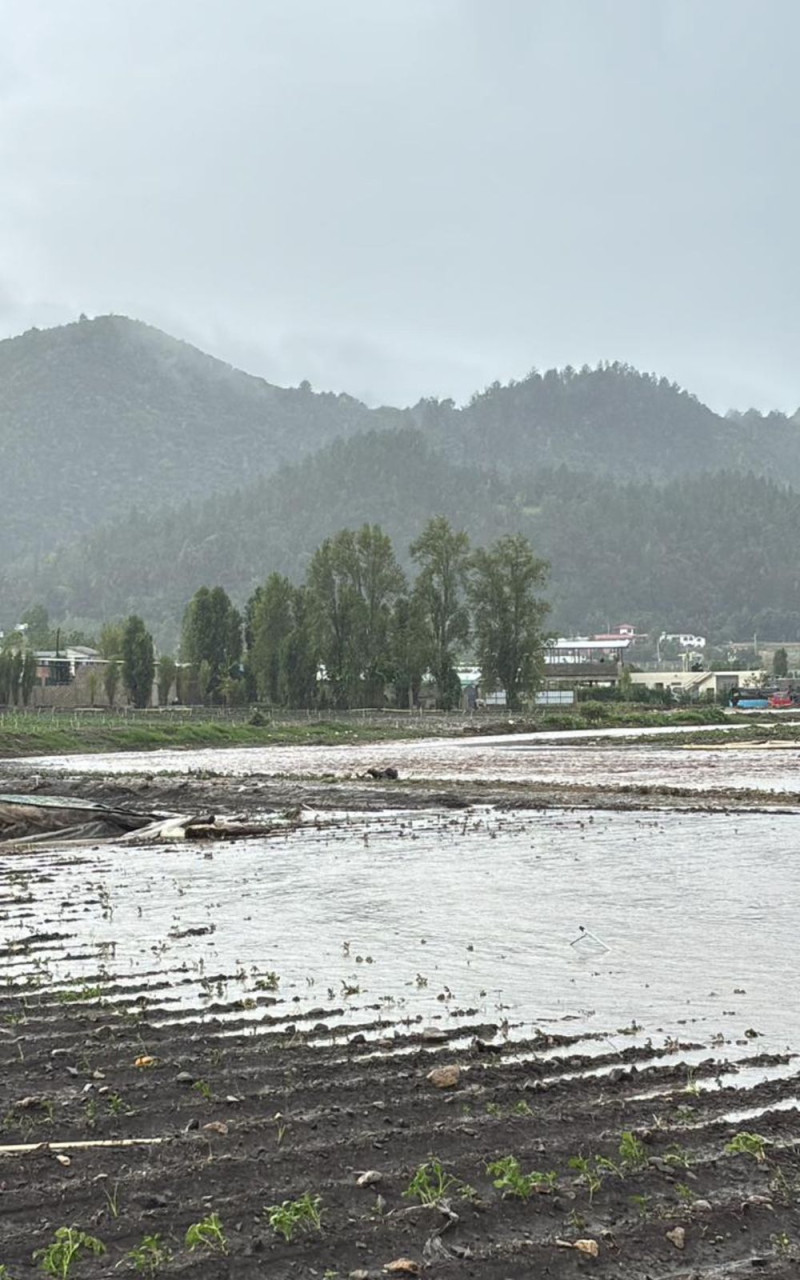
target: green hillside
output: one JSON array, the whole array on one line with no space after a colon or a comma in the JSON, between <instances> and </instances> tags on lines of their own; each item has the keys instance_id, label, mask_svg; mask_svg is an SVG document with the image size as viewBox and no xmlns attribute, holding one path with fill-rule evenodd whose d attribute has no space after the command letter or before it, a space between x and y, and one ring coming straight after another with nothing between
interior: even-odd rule
<instances>
[{"instance_id":1,"label":"green hillside","mask_svg":"<svg viewBox=\"0 0 800 1280\"><path fill-rule=\"evenodd\" d=\"M800 568L791 548L800 544L800 496L772 481L727 472L657 484L651 481L623 482L557 467L510 481L478 468L457 468L430 447L420 433L405 429L364 435L337 443L294 466L228 494L149 516L139 512L104 527L25 572L10 572L1 597L16 614L35 600L46 604L52 616L77 623L140 612L167 646L174 642L183 608L199 585L221 583L239 603L274 569L302 580L311 554L323 538L342 527L377 521L393 537L401 561L430 514L440 512L482 545L509 531L522 531L552 564L553 626L564 631L602 628L625 617L642 625L697 630L721 640L759 632L763 639L800 637Z\"/></svg>"},{"instance_id":2,"label":"green hillside","mask_svg":"<svg viewBox=\"0 0 800 1280\"><path fill-rule=\"evenodd\" d=\"M391 410L374 412L349 396L276 387L243 373L144 324L121 317L107 316L42 331L34 330L0 343L0 473L5 479L0 541L0 562L26 554L40 554L133 507L147 511L225 489L297 459L339 436L398 421Z\"/></svg>"},{"instance_id":3,"label":"green hillside","mask_svg":"<svg viewBox=\"0 0 800 1280\"><path fill-rule=\"evenodd\" d=\"M615 362L594 368L536 371L520 381L490 386L459 411L451 401L422 400L412 411L416 424L455 460L475 465L488 465L510 474L522 469L565 466L619 477L667 479L721 469L751 471L800 485L800 417L789 418L776 413L763 417L755 412L720 417L675 383Z\"/></svg>"}]
</instances>

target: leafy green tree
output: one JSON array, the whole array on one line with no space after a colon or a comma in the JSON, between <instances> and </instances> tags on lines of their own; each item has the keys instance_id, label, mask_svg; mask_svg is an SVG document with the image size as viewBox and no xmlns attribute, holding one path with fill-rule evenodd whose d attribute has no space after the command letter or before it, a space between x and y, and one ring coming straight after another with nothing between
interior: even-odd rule
<instances>
[{"instance_id":1,"label":"leafy green tree","mask_svg":"<svg viewBox=\"0 0 800 1280\"><path fill-rule=\"evenodd\" d=\"M108 659L119 659L122 652L124 624L120 622L107 622L102 626L98 642L98 651L101 657Z\"/></svg>"},{"instance_id":2,"label":"leafy green tree","mask_svg":"<svg viewBox=\"0 0 800 1280\"><path fill-rule=\"evenodd\" d=\"M504 689L509 709L518 710L522 694L534 692L543 675L545 634L542 626L550 606L538 594L547 580L548 564L536 557L527 539L518 534L502 537L490 549L479 549L472 555L469 594L473 606L476 648L483 679Z\"/></svg>"},{"instance_id":3,"label":"leafy green tree","mask_svg":"<svg viewBox=\"0 0 800 1280\"><path fill-rule=\"evenodd\" d=\"M313 623L312 611L306 587L295 588L292 603L292 629L286 641L284 663L286 686L286 702L289 707L306 709L314 707L317 703L318 689L319 653Z\"/></svg>"},{"instance_id":4,"label":"leafy green tree","mask_svg":"<svg viewBox=\"0 0 800 1280\"><path fill-rule=\"evenodd\" d=\"M20 677L20 692L23 705L27 706L36 683L37 671L36 659L32 650L27 650L24 655Z\"/></svg>"},{"instance_id":5,"label":"leafy green tree","mask_svg":"<svg viewBox=\"0 0 800 1280\"><path fill-rule=\"evenodd\" d=\"M428 665L437 685L439 706L445 709L451 708L457 700L458 680L454 669L458 650L467 642L469 635L469 612L465 601L469 563L469 539L467 533L454 531L446 517L436 516L429 521L419 538L410 547L411 554L419 569L413 592L414 606L421 625Z\"/></svg>"},{"instance_id":6,"label":"leafy green tree","mask_svg":"<svg viewBox=\"0 0 800 1280\"><path fill-rule=\"evenodd\" d=\"M113 708L119 683L120 673L119 661L115 658L111 658L106 664L103 676L103 684L109 707Z\"/></svg>"},{"instance_id":7,"label":"leafy green tree","mask_svg":"<svg viewBox=\"0 0 800 1280\"><path fill-rule=\"evenodd\" d=\"M389 644L391 659L391 669L396 701L399 706L414 707L417 702L427 659L424 630L419 614L418 602L407 596L401 596L395 602L389 629Z\"/></svg>"},{"instance_id":8,"label":"leafy green tree","mask_svg":"<svg viewBox=\"0 0 800 1280\"><path fill-rule=\"evenodd\" d=\"M245 629L248 641L247 663L249 676L254 684L258 698L274 705L281 705L287 700L286 675L287 642L294 626L293 611L294 587L288 578L273 572L263 586L258 588L247 604Z\"/></svg>"},{"instance_id":9,"label":"leafy green tree","mask_svg":"<svg viewBox=\"0 0 800 1280\"><path fill-rule=\"evenodd\" d=\"M0 654L0 704L4 705L8 705L12 702L11 679L11 674L12 652L3 650Z\"/></svg>"},{"instance_id":10,"label":"leafy green tree","mask_svg":"<svg viewBox=\"0 0 800 1280\"><path fill-rule=\"evenodd\" d=\"M181 657L199 669L203 663L207 664L208 680L199 679L205 690L204 699L215 700L219 694L223 678L227 676L239 677L242 652L242 619L223 588L218 586L211 589L203 587L198 590L185 611L181 638Z\"/></svg>"},{"instance_id":11,"label":"leafy green tree","mask_svg":"<svg viewBox=\"0 0 800 1280\"><path fill-rule=\"evenodd\" d=\"M26 641L33 649L46 649L52 646L54 634L50 624L48 611L42 604L37 604L24 612L19 621L26 626Z\"/></svg>"},{"instance_id":12,"label":"leafy green tree","mask_svg":"<svg viewBox=\"0 0 800 1280\"><path fill-rule=\"evenodd\" d=\"M384 685L390 674L388 635L392 603L404 586L404 576L396 560L390 538L376 525L364 525L359 531L345 530L326 540L313 556L309 569L308 590L314 612L320 655L338 705L352 705L360 697L370 705L382 702Z\"/></svg>"},{"instance_id":13,"label":"leafy green tree","mask_svg":"<svg viewBox=\"0 0 800 1280\"><path fill-rule=\"evenodd\" d=\"M157 678L159 704L167 706L171 688L176 679L177 665L173 657L167 654L159 656Z\"/></svg>"},{"instance_id":14,"label":"leafy green tree","mask_svg":"<svg viewBox=\"0 0 800 1280\"><path fill-rule=\"evenodd\" d=\"M140 708L148 706L151 700L155 668L154 648L152 635L147 631L141 618L132 614L124 624L122 642L122 681L135 707Z\"/></svg>"},{"instance_id":15,"label":"leafy green tree","mask_svg":"<svg viewBox=\"0 0 800 1280\"><path fill-rule=\"evenodd\" d=\"M20 699L22 674L24 665L24 659L23 652L18 649L12 652L10 660L10 702L19 703Z\"/></svg>"},{"instance_id":16,"label":"leafy green tree","mask_svg":"<svg viewBox=\"0 0 800 1280\"><path fill-rule=\"evenodd\" d=\"M777 678L782 678L788 676L788 659L787 650L782 647L775 650L773 656L773 675Z\"/></svg>"}]
</instances>

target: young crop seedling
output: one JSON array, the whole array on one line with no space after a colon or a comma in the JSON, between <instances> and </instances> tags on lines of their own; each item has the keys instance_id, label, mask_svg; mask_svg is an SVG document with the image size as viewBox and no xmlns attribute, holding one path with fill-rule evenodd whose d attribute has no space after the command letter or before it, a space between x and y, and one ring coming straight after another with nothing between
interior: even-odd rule
<instances>
[{"instance_id":1,"label":"young crop seedling","mask_svg":"<svg viewBox=\"0 0 800 1280\"><path fill-rule=\"evenodd\" d=\"M725 1145L725 1151L730 1154L749 1154L757 1161L763 1163L766 1159L766 1152L767 1140L762 1136L753 1132L740 1131Z\"/></svg>"},{"instance_id":2,"label":"young crop seedling","mask_svg":"<svg viewBox=\"0 0 800 1280\"><path fill-rule=\"evenodd\" d=\"M695 1198L695 1193L685 1182L678 1182L675 1186L675 1190L677 1195L682 1202L688 1205L692 1204Z\"/></svg>"},{"instance_id":3,"label":"young crop seedling","mask_svg":"<svg viewBox=\"0 0 800 1280\"><path fill-rule=\"evenodd\" d=\"M198 1093L207 1101L211 1100L213 1096L213 1091L207 1081L201 1079L195 1082L192 1087Z\"/></svg>"},{"instance_id":4,"label":"young crop seedling","mask_svg":"<svg viewBox=\"0 0 800 1280\"><path fill-rule=\"evenodd\" d=\"M322 1217L321 1198L306 1192L303 1196L293 1201L287 1200L278 1205L267 1206L266 1211L271 1228L278 1234L282 1235L287 1242L291 1241L297 1232L311 1230L320 1231Z\"/></svg>"},{"instance_id":5,"label":"young crop seedling","mask_svg":"<svg viewBox=\"0 0 800 1280\"><path fill-rule=\"evenodd\" d=\"M677 1168L690 1169L691 1161L690 1153L679 1144L675 1143L669 1146L664 1153L663 1160L667 1164Z\"/></svg>"},{"instance_id":6,"label":"young crop seedling","mask_svg":"<svg viewBox=\"0 0 800 1280\"><path fill-rule=\"evenodd\" d=\"M190 1226L186 1232L185 1243L190 1251L203 1248L224 1254L228 1253L227 1242L221 1222L216 1213L211 1213L204 1219Z\"/></svg>"},{"instance_id":7,"label":"young crop seedling","mask_svg":"<svg viewBox=\"0 0 800 1280\"><path fill-rule=\"evenodd\" d=\"M589 1193L589 1202L591 1205L595 1193L601 1189L603 1181L601 1174L598 1170L596 1162L581 1156L570 1157L569 1166L578 1173L579 1180L586 1185Z\"/></svg>"},{"instance_id":8,"label":"young crop seedling","mask_svg":"<svg viewBox=\"0 0 800 1280\"><path fill-rule=\"evenodd\" d=\"M56 1230L53 1242L45 1248L36 1251L33 1256L34 1260L38 1261L40 1270L47 1275L56 1277L60 1280L69 1280L76 1262L82 1254L90 1254L94 1256L102 1256L106 1251L106 1246L98 1239L74 1227L62 1227Z\"/></svg>"},{"instance_id":9,"label":"young crop seedling","mask_svg":"<svg viewBox=\"0 0 800 1280\"><path fill-rule=\"evenodd\" d=\"M171 1261L172 1255L170 1250L163 1242L159 1234L149 1236L145 1236L140 1244L130 1251L127 1256L136 1271L145 1276L152 1277L156 1276L159 1271Z\"/></svg>"},{"instance_id":10,"label":"young crop seedling","mask_svg":"<svg viewBox=\"0 0 800 1280\"><path fill-rule=\"evenodd\" d=\"M648 1155L644 1144L630 1131L623 1131L619 1146L619 1152L623 1171L636 1171L645 1167L648 1162Z\"/></svg>"},{"instance_id":11,"label":"young crop seedling","mask_svg":"<svg viewBox=\"0 0 800 1280\"><path fill-rule=\"evenodd\" d=\"M640 1217L645 1220L648 1217L652 1200L651 1196L647 1194L630 1195L630 1202L636 1207Z\"/></svg>"},{"instance_id":12,"label":"young crop seedling","mask_svg":"<svg viewBox=\"0 0 800 1280\"><path fill-rule=\"evenodd\" d=\"M536 1192L551 1192L557 1187L558 1175L552 1171L545 1173L534 1171L524 1175L518 1161L514 1156L509 1155L487 1165L487 1172L493 1179L494 1186L503 1193L504 1197L519 1198L526 1201Z\"/></svg>"},{"instance_id":13,"label":"young crop seedling","mask_svg":"<svg viewBox=\"0 0 800 1280\"><path fill-rule=\"evenodd\" d=\"M116 1220L119 1216L119 1183L115 1182L110 1190L104 1185L103 1192L109 1212L112 1218Z\"/></svg>"},{"instance_id":14,"label":"young crop seedling","mask_svg":"<svg viewBox=\"0 0 800 1280\"><path fill-rule=\"evenodd\" d=\"M473 1188L447 1172L439 1159L432 1157L417 1169L408 1187L403 1194L405 1198L416 1199L423 1205L439 1205L449 1194L465 1197L473 1195Z\"/></svg>"}]
</instances>

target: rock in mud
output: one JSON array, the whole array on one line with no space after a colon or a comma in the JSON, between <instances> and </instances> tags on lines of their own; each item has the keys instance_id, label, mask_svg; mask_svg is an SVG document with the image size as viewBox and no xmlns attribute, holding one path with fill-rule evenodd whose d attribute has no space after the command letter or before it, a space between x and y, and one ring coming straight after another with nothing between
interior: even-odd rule
<instances>
[{"instance_id":1,"label":"rock in mud","mask_svg":"<svg viewBox=\"0 0 800 1280\"><path fill-rule=\"evenodd\" d=\"M357 1186L371 1186L379 1184L383 1181L383 1176L381 1172L376 1170L367 1170L357 1177Z\"/></svg>"},{"instance_id":2,"label":"rock in mud","mask_svg":"<svg viewBox=\"0 0 800 1280\"><path fill-rule=\"evenodd\" d=\"M229 1127L225 1122L219 1121L211 1121L203 1126L203 1132L218 1134L223 1136L227 1136L229 1132Z\"/></svg>"},{"instance_id":3,"label":"rock in mud","mask_svg":"<svg viewBox=\"0 0 800 1280\"><path fill-rule=\"evenodd\" d=\"M178 1073L175 1078L175 1083L190 1085L194 1084L196 1078L189 1072L184 1070Z\"/></svg>"},{"instance_id":4,"label":"rock in mud","mask_svg":"<svg viewBox=\"0 0 800 1280\"><path fill-rule=\"evenodd\" d=\"M575 1250L592 1257L597 1257L600 1251L598 1242L590 1238L583 1238L575 1241L573 1246Z\"/></svg>"},{"instance_id":5,"label":"rock in mud","mask_svg":"<svg viewBox=\"0 0 800 1280\"><path fill-rule=\"evenodd\" d=\"M436 1087L441 1089L450 1088L457 1086L459 1082L461 1073L460 1067L456 1064L449 1064L444 1066L433 1068L428 1074L426 1079Z\"/></svg>"},{"instance_id":6,"label":"rock in mud","mask_svg":"<svg viewBox=\"0 0 800 1280\"><path fill-rule=\"evenodd\" d=\"M412 1260L407 1258L399 1258L387 1264L383 1268L385 1272L412 1275L419 1275L421 1269L419 1264Z\"/></svg>"},{"instance_id":7,"label":"rock in mud","mask_svg":"<svg viewBox=\"0 0 800 1280\"><path fill-rule=\"evenodd\" d=\"M666 1233L666 1238L678 1249L683 1250L685 1246L686 1233L684 1227L678 1226Z\"/></svg>"}]
</instances>

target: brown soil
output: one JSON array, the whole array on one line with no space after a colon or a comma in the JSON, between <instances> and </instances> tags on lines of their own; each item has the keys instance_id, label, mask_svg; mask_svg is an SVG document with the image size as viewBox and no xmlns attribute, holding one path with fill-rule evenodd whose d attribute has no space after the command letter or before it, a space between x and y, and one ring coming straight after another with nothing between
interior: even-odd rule
<instances>
[{"instance_id":1,"label":"brown soil","mask_svg":"<svg viewBox=\"0 0 800 1280\"><path fill-rule=\"evenodd\" d=\"M764 811L796 811L800 794L728 788L698 790L677 786L630 784L608 786L544 782L484 781L468 778L461 781L386 780L354 777L348 779L275 777L250 773L247 777L121 774L105 777L95 775L31 774L27 769L4 768L4 788L26 795L75 795L114 806L185 813L214 812L220 815L244 817L269 811L287 811L302 805L315 809L373 811L395 809L466 808L475 804L491 804L501 809L584 808L614 810L677 809L688 812L731 812L741 808Z\"/></svg>"},{"instance_id":2,"label":"brown soil","mask_svg":"<svg viewBox=\"0 0 800 1280\"><path fill-rule=\"evenodd\" d=\"M166 1009L128 1001L120 987L72 1004L37 990L0 995L0 1109L3 1145L41 1143L32 1151L0 1154L0 1258L13 1278L33 1274L32 1252L49 1244L57 1227L74 1225L103 1240L108 1252L99 1260L80 1260L75 1276L134 1274L126 1255L147 1236L160 1235L173 1256L157 1274L204 1278L379 1276L391 1261L406 1257L430 1277L529 1277L624 1276L628 1280L683 1280L744 1275L797 1276L800 1232L800 1125L797 1110L768 1109L793 1096L797 1079L774 1080L747 1091L732 1087L689 1093L680 1045L611 1052L599 1036L597 1058L577 1051L567 1035L514 1042L495 1026L475 1025L450 1032L382 1023L337 1029L343 1010L319 1008L287 1028L271 995L259 997L259 1016L215 1022L208 1008L172 1025ZM265 1208L307 1193L321 1197L323 1226L285 1241L270 1227ZM554 1172L556 1187L525 1200L502 1196L486 1164L513 1154L524 1171ZM405 1194L417 1169L433 1156L458 1180L439 1205L423 1206ZM212 1212L220 1216L228 1253L186 1249L186 1230ZM764 1159L725 1150L740 1129L755 1129L768 1141ZM593 1195L569 1160L579 1154L610 1160ZM462 1074L455 1088L437 1089L426 1076L440 1064L457 1064ZM158 1138L158 1144L55 1149L49 1143ZM757 1120L736 1124L723 1117L741 1105L768 1108ZM627 1130L642 1144L626 1162L618 1148ZM595 1240L596 1259L558 1243ZM713 1078L719 1067L711 1054L694 1078ZM371 1169L381 1175L372 1185L358 1186L358 1176ZM667 1234L683 1228L683 1249Z\"/></svg>"}]
</instances>

